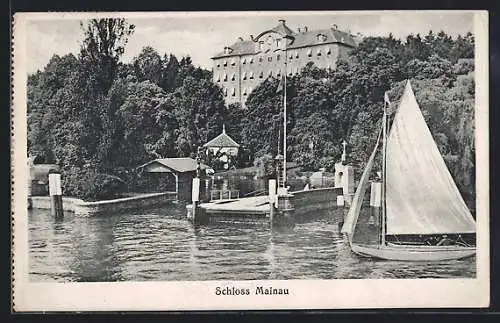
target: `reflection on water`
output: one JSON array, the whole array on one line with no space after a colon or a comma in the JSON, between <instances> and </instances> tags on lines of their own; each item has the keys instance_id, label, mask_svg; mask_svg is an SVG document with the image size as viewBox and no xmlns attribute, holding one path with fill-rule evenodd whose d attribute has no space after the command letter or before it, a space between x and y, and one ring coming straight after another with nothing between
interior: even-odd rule
<instances>
[{"instance_id":1,"label":"reflection on water","mask_svg":"<svg viewBox=\"0 0 500 323\"><path fill-rule=\"evenodd\" d=\"M222 223L195 227L186 220L185 206L179 205L126 214L120 214L89 218L80 218L67 213L64 219L55 221L48 210L29 211L30 281L85 281L214 280L285 279L383 278L452 277L475 277L475 258L434 263L412 263L372 260L352 254L345 239L340 233L339 223L342 217L341 211L337 210L296 224L294 228L286 230L272 230L267 222L234 225Z\"/></svg>"}]
</instances>

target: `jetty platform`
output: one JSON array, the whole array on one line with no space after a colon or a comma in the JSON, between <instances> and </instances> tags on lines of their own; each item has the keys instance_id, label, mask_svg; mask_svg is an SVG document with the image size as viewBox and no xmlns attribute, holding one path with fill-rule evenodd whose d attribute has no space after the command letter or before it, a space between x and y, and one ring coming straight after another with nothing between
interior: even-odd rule
<instances>
[{"instance_id":1,"label":"jetty platform","mask_svg":"<svg viewBox=\"0 0 500 323\"><path fill-rule=\"evenodd\" d=\"M265 217L269 216L269 197L267 196L243 197L245 198L232 199L218 200L199 204L200 208L204 209L206 214L229 215L243 215ZM188 211L193 205L187 205Z\"/></svg>"},{"instance_id":2,"label":"jetty platform","mask_svg":"<svg viewBox=\"0 0 500 323\"><path fill-rule=\"evenodd\" d=\"M225 220L231 221L235 219L251 220L252 219L270 219L270 214L269 195L262 196L246 197L241 198L217 200L201 203L198 205L204 215L211 219L216 219L216 221ZM342 188L336 187L330 187L328 188L313 189L307 190L290 192L290 201L294 211L294 217L305 218L313 216L319 212L336 209L339 205L337 197L342 194ZM192 218L192 204L186 206L188 214L188 218Z\"/></svg>"}]
</instances>

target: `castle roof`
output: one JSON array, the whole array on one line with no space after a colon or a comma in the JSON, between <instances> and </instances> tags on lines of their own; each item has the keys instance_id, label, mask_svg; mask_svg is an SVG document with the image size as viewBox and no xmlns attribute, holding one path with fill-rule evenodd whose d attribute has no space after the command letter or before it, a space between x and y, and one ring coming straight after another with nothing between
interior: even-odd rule
<instances>
[{"instance_id":1,"label":"castle roof","mask_svg":"<svg viewBox=\"0 0 500 323\"><path fill-rule=\"evenodd\" d=\"M223 132L219 135L203 145L203 147L237 147L241 146L233 140L230 136L226 134L225 130L225 126L223 126Z\"/></svg>"},{"instance_id":2,"label":"castle roof","mask_svg":"<svg viewBox=\"0 0 500 323\"><path fill-rule=\"evenodd\" d=\"M278 33L283 36L287 36L291 40L286 49L290 49L306 47L331 43L339 43L351 47L357 46L357 43L354 37L349 33L333 28L310 30L304 30L300 32L295 32L285 25L284 21L280 21L280 23L275 27L262 33L253 40L240 40L229 46L230 52L223 51L211 58L215 59L218 58L257 54L259 51L256 41L260 36L270 32ZM322 34L324 37L320 38Z\"/></svg>"},{"instance_id":3,"label":"castle roof","mask_svg":"<svg viewBox=\"0 0 500 323\"><path fill-rule=\"evenodd\" d=\"M284 36L294 36L295 33L287 26L285 24L284 20L280 20L280 23L275 27L270 30L278 33Z\"/></svg>"}]
</instances>

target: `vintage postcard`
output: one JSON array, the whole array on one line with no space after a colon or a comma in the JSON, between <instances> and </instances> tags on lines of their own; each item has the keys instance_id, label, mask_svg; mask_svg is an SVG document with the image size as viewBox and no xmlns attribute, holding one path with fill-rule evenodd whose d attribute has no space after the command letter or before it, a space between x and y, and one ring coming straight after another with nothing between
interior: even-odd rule
<instances>
[{"instance_id":1,"label":"vintage postcard","mask_svg":"<svg viewBox=\"0 0 500 323\"><path fill-rule=\"evenodd\" d=\"M489 259L488 16L486 11L344 11L270 12L17 13L13 18L12 193L13 311L87 311L426 308L472 308L489 306Z\"/></svg>"}]
</instances>

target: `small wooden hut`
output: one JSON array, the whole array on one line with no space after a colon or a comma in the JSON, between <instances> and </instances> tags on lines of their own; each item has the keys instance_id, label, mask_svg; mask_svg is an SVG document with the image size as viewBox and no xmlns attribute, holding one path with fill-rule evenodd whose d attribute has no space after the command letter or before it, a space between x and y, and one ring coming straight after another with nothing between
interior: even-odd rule
<instances>
[{"instance_id":1,"label":"small wooden hut","mask_svg":"<svg viewBox=\"0 0 500 323\"><path fill-rule=\"evenodd\" d=\"M143 172L151 174L158 174L156 175L167 174L172 175L175 182L175 190L178 200L183 200L187 201L191 200L192 180L197 174L198 163L195 159L189 158L162 158L160 159L156 159L138 167ZM204 164L200 164L200 170L204 170L208 167Z\"/></svg>"}]
</instances>

